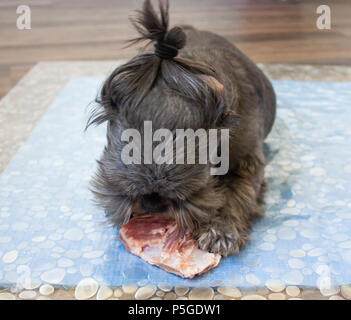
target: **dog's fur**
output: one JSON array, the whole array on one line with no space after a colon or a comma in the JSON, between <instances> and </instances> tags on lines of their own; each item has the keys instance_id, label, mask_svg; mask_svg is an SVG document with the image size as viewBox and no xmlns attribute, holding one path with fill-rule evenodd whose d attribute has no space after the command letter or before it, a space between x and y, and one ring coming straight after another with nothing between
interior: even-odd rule
<instances>
[{"instance_id":1,"label":"dog's fur","mask_svg":"<svg viewBox=\"0 0 351 320\"><path fill-rule=\"evenodd\" d=\"M156 13L148 0L132 22L141 36L132 43L144 40L158 41L175 46L180 49L178 56L172 59L161 59L152 52L141 53L112 72L105 82L97 106L86 126L107 122L107 144L98 165L98 170L93 182L93 188L98 204L104 208L108 219L115 225L122 225L129 220L133 206L150 193L156 196L167 204L167 209L175 218L182 232L190 230L202 249L226 255L236 253L247 244L253 221L263 215L263 197L265 192L263 141L270 131L274 121L276 104L275 95L270 82L254 63L227 40L211 32L195 30L191 27L175 27L168 31L168 2L160 2L160 16ZM144 120L151 120L153 129L166 128L174 132L176 128L191 129L230 128L230 171L224 176L210 176L210 165L190 164L148 165L144 164L126 165L121 160L121 150L126 143L120 140L123 129L136 128L142 133Z\"/></svg>"}]
</instances>

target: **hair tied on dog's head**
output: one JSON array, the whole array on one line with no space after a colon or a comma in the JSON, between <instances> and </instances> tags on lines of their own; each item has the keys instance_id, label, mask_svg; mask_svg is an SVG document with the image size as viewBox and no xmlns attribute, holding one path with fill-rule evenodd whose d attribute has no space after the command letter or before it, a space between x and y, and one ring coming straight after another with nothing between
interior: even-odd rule
<instances>
[{"instance_id":1,"label":"hair tied on dog's head","mask_svg":"<svg viewBox=\"0 0 351 320\"><path fill-rule=\"evenodd\" d=\"M169 5L168 1L159 1L160 18L156 13L151 4L150 0L145 0L143 7L143 10L139 11L137 16L131 20L134 26L141 36L130 41L134 43L145 40L156 41L154 54L161 59L171 60L178 55L178 50L184 47L186 42L186 36L181 27L174 27L168 31L169 21L169 17L168 13Z\"/></svg>"},{"instance_id":2,"label":"hair tied on dog's head","mask_svg":"<svg viewBox=\"0 0 351 320\"><path fill-rule=\"evenodd\" d=\"M184 47L186 41L186 37L183 31L180 27L174 27L166 34L165 39L157 41L154 46L155 46L155 55L162 59L172 59L178 55L178 50Z\"/></svg>"},{"instance_id":3,"label":"hair tied on dog's head","mask_svg":"<svg viewBox=\"0 0 351 320\"><path fill-rule=\"evenodd\" d=\"M117 67L105 81L100 96L95 100L98 104L89 119L87 126L115 119L122 109L131 110L136 110L141 103L145 100L153 88L162 87L162 90L186 99L187 103L191 101L192 105L207 110L216 110L205 114L207 126L209 126L226 110L223 98L223 86L216 77L216 73L212 66L192 56L191 50L178 56L179 50L186 46L186 28L176 26L168 30L169 24L169 4L167 0L159 0L159 10L155 11L150 0L145 0L143 6L131 20L131 21L140 36L129 41L130 45L145 41L154 42L155 49L153 53L147 50L137 55L125 63Z\"/></svg>"},{"instance_id":4,"label":"hair tied on dog's head","mask_svg":"<svg viewBox=\"0 0 351 320\"><path fill-rule=\"evenodd\" d=\"M155 55L162 59L172 59L177 56L178 52L178 49L175 47L171 45L161 42L158 41L154 46L155 46Z\"/></svg>"}]
</instances>

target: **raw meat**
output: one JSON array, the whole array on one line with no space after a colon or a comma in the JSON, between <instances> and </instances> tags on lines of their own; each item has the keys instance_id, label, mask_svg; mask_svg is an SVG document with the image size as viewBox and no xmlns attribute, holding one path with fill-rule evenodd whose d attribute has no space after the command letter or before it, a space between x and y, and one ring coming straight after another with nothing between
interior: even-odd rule
<instances>
[{"instance_id":1,"label":"raw meat","mask_svg":"<svg viewBox=\"0 0 351 320\"><path fill-rule=\"evenodd\" d=\"M119 237L128 251L142 258L152 265L156 265L168 271L184 278L191 278L217 266L221 258L219 254L210 253L199 249L196 241L190 238L189 234L181 236L174 220L166 214L142 214L134 217L125 225L120 230Z\"/></svg>"}]
</instances>

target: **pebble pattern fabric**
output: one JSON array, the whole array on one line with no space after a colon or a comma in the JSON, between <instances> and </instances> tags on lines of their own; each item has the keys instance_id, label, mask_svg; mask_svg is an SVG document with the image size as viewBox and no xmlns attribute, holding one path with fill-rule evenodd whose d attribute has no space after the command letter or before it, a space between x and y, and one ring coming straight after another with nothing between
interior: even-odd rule
<instances>
[{"instance_id":1,"label":"pebble pattern fabric","mask_svg":"<svg viewBox=\"0 0 351 320\"><path fill-rule=\"evenodd\" d=\"M105 126L83 130L88 116L88 106L94 99L102 82L101 78L73 78L65 87L16 156L0 176L0 287L6 287L30 279L59 286L75 286L84 277L91 277L101 284L116 286L126 283L135 283L139 285L169 283L173 285L204 286L232 285L244 288L258 287L270 282L282 282L288 285L310 286L315 287L350 284L351 278L351 83L273 81L278 98L277 120L265 146L267 159L266 176L271 186L266 198L267 205L266 218L256 223L252 235L252 242L237 256L223 258L218 268L192 280L185 280L148 264L125 250L118 238L118 230L105 224L104 213L98 208L94 207L89 189L89 181L105 142Z\"/></svg>"}]
</instances>

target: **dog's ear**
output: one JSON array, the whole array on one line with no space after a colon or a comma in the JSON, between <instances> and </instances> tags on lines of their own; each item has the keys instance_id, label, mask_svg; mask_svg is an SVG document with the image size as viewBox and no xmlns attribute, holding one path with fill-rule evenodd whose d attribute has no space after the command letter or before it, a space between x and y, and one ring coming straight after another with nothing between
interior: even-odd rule
<instances>
[{"instance_id":1,"label":"dog's ear","mask_svg":"<svg viewBox=\"0 0 351 320\"><path fill-rule=\"evenodd\" d=\"M224 98L223 96L224 88L223 84L214 77L213 76L209 76L205 75L207 76L202 76L204 81L209 85L211 89L215 91L220 98L219 108L218 106L219 115L216 122L218 127L220 127L234 129L238 126L240 121L242 118L234 112L230 110L228 110L224 104Z\"/></svg>"},{"instance_id":2,"label":"dog's ear","mask_svg":"<svg viewBox=\"0 0 351 320\"><path fill-rule=\"evenodd\" d=\"M225 107L223 94L224 88L223 84L214 77L213 76L203 75L202 78L217 95L219 98L219 102L217 106L218 114L216 121L216 126L224 128L230 128L232 134L233 130L238 126L241 119L241 117L234 112Z\"/></svg>"},{"instance_id":3,"label":"dog's ear","mask_svg":"<svg viewBox=\"0 0 351 320\"><path fill-rule=\"evenodd\" d=\"M223 94L224 88L223 84L218 81L215 77L207 75L202 75L204 76L201 76L204 81L208 84L211 89L215 91L218 95L218 96L222 96Z\"/></svg>"},{"instance_id":4,"label":"dog's ear","mask_svg":"<svg viewBox=\"0 0 351 320\"><path fill-rule=\"evenodd\" d=\"M232 111L226 110L223 114L219 119L218 124L221 127L225 128L236 129L240 122L242 118L241 116Z\"/></svg>"},{"instance_id":5,"label":"dog's ear","mask_svg":"<svg viewBox=\"0 0 351 320\"><path fill-rule=\"evenodd\" d=\"M98 96L96 97L94 107L91 111L85 129L86 130L92 125L99 125L107 121L114 119L118 113L118 97L116 87L118 87L117 79L118 79L118 68L116 68L109 77L105 80Z\"/></svg>"}]
</instances>

